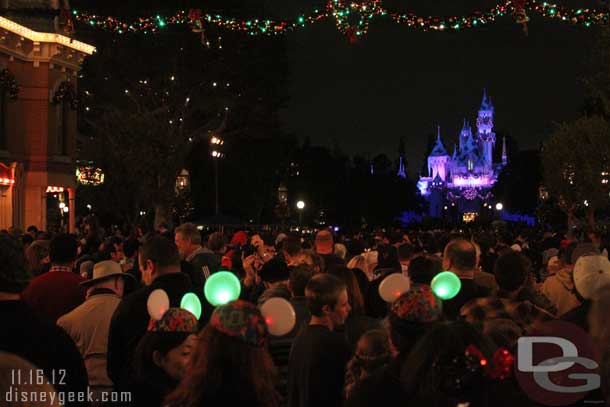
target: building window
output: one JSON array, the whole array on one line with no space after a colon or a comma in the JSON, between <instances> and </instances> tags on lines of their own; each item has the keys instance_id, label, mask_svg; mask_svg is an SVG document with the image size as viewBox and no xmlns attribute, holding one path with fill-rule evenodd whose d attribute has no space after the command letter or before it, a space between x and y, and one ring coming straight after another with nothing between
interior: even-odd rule
<instances>
[{"instance_id":1,"label":"building window","mask_svg":"<svg viewBox=\"0 0 610 407\"><path fill-rule=\"evenodd\" d=\"M68 155L69 130L70 132L69 122L70 110L76 110L77 102L75 89L71 82L68 80L60 83L52 98L52 103L55 107L55 149L54 153L60 155Z\"/></svg>"},{"instance_id":2,"label":"building window","mask_svg":"<svg viewBox=\"0 0 610 407\"><path fill-rule=\"evenodd\" d=\"M0 95L0 150L7 150L7 141L6 120L6 109L7 99L6 92L1 92Z\"/></svg>"},{"instance_id":3,"label":"building window","mask_svg":"<svg viewBox=\"0 0 610 407\"><path fill-rule=\"evenodd\" d=\"M56 116L56 136L55 153L59 155L67 155L67 147L68 133L69 127L67 121L69 113L66 102L61 102L55 106Z\"/></svg>"},{"instance_id":4,"label":"building window","mask_svg":"<svg viewBox=\"0 0 610 407\"><path fill-rule=\"evenodd\" d=\"M7 106L9 102L18 99L19 87L14 76L8 69L4 68L0 70L0 149L5 150L8 146L8 138L6 122L7 116Z\"/></svg>"},{"instance_id":5,"label":"building window","mask_svg":"<svg viewBox=\"0 0 610 407\"><path fill-rule=\"evenodd\" d=\"M468 171L473 171L474 168L473 161L469 159L467 164L468 166Z\"/></svg>"}]
</instances>

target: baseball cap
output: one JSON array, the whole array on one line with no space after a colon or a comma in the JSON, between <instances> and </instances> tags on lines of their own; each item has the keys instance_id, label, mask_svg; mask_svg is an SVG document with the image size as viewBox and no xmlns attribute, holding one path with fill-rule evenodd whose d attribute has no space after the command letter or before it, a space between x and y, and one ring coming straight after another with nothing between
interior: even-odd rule
<instances>
[{"instance_id":1,"label":"baseball cap","mask_svg":"<svg viewBox=\"0 0 610 407\"><path fill-rule=\"evenodd\" d=\"M575 288L582 297L586 299L592 299L595 295L602 287L610 285L610 261L605 256L597 255L589 255L578 258L574 267L573 274Z\"/></svg>"}]
</instances>

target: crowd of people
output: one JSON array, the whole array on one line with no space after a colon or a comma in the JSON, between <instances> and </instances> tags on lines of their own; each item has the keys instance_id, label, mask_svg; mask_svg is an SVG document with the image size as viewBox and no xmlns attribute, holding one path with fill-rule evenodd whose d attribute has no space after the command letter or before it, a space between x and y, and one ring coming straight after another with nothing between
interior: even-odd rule
<instances>
[{"instance_id":1,"label":"crowd of people","mask_svg":"<svg viewBox=\"0 0 610 407\"><path fill-rule=\"evenodd\" d=\"M313 407L390 405L449 407L546 405L526 390L517 378L515 362L519 338L548 331L551 321L564 321L588 334L602 384L572 405L610 404L610 269L608 236L592 229L552 231L497 225L469 230L412 230L392 229L344 234L323 228L314 235L246 230L206 233L187 222L170 231L167 227L145 235L135 230L125 235L118 230L107 236L96 227L87 227L80 235L58 234L53 237L30 226L26 233L0 232L0 316L5 326L0 331L0 406L103 406L190 407L214 405ZM208 278L222 270L233 273L242 285L238 299L214 307L203 293ZM290 302L296 321L289 333L273 337L260 307L274 297ZM433 278L445 270L457 275L461 286L456 296L442 300L432 286ZM410 280L410 288L391 302L384 301L378 288L392 274L401 274ZM156 318L148 298L159 289L169 298L169 308ZM192 292L203 306L199 316L182 307L182 298Z\"/></svg>"}]
</instances>

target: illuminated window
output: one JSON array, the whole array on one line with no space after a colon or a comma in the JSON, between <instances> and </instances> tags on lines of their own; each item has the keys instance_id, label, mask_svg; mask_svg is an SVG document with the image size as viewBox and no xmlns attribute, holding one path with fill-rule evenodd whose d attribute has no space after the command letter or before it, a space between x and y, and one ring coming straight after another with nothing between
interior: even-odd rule
<instances>
[{"instance_id":1,"label":"illuminated window","mask_svg":"<svg viewBox=\"0 0 610 407\"><path fill-rule=\"evenodd\" d=\"M469 159L467 164L468 166L468 171L473 171L474 165L473 166L473 161Z\"/></svg>"},{"instance_id":2,"label":"illuminated window","mask_svg":"<svg viewBox=\"0 0 610 407\"><path fill-rule=\"evenodd\" d=\"M473 212L467 212L463 214L463 220L465 223L469 223L475 221L478 214Z\"/></svg>"}]
</instances>

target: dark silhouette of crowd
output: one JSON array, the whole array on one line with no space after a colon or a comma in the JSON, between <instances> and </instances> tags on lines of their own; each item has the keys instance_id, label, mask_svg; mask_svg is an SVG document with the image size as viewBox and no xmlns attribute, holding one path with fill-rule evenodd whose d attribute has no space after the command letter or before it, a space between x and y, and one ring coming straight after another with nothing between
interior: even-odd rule
<instances>
[{"instance_id":1,"label":"dark silhouette of crowd","mask_svg":"<svg viewBox=\"0 0 610 407\"><path fill-rule=\"evenodd\" d=\"M569 405L603 405L610 402L610 270L608 234L594 229L547 230L503 223L463 230L424 230L392 228L345 234L324 227L308 235L294 231L241 229L208 231L187 222L172 230L167 226L147 234L136 228L127 233L117 230L109 235L91 224L77 234L50 235L31 226L25 234L13 230L0 232L0 316L5 326L0 331L0 406L100 406L187 407L228 405L275 407L375 406L390 405L447 407L526 406L545 405L516 377L519 338L541 334L561 336L551 328L560 320L587 336L602 384ZM240 296L215 307L204 293L207 280L221 271L229 271L239 280ZM280 298L289 304L295 323L282 335L272 335L263 308L270 300ZM459 281L459 290L453 298L441 299L432 281L443 271L451 271ZM409 287L389 302L380 293L385 280L398 274L409 280ZM184 305L185 295L192 293L201 305L200 316ZM152 298L164 298L167 306L159 311Z\"/></svg>"}]
</instances>

